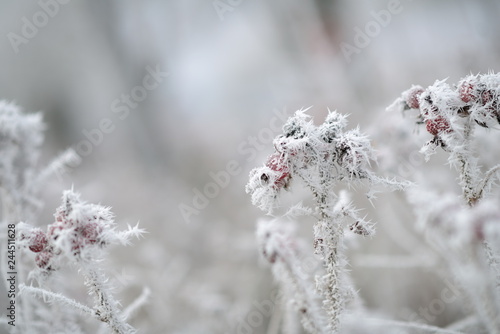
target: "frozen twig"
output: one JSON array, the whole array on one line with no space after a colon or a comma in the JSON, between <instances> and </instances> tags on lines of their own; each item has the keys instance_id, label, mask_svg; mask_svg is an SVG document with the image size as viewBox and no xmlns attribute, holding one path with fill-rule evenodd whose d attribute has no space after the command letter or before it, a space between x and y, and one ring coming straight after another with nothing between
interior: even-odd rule
<instances>
[{"instance_id":1,"label":"frozen twig","mask_svg":"<svg viewBox=\"0 0 500 334\"><path fill-rule=\"evenodd\" d=\"M31 286L28 286L24 284L19 284L20 293L28 293L41 299L45 302L50 303L57 302L65 306L69 306L80 312L98 318L94 310L82 304L59 293L57 293L40 288Z\"/></svg>"}]
</instances>

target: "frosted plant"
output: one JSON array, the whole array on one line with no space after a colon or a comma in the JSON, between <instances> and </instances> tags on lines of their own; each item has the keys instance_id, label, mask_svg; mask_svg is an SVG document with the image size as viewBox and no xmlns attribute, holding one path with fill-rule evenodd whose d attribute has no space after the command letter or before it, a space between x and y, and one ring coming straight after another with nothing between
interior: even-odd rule
<instances>
[{"instance_id":1,"label":"frosted plant","mask_svg":"<svg viewBox=\"0 0 500 334\"><path fill-rule=\"evenodd\" d=\"M389 109L402 111L412 109L418 110L418 124L425 124L426 130L434 137L421 148L427 159L441 147L448 155L448 162L459 172L459 183L464 201L460 201L451 194L436 194L430 191L415 191L411 193L410 200L419 219L419 227L425 234L426 240L441 257L450 275L457 281L475 312L474 317L476 332L484 328L490 333L500 333L500 297L498 289L500 285L499 244L498 222L500 218L498 198L491 190L495 184L500 165L494 166L485 171L481 170L481 157L475 154L476 133L480 128L497 129L500 121L500 75L491 73L484 75L469 75L459 81L457 85L451 86L444 81L437 81L431 86L425 89L420 86L414 86L402 94Z\"/></svg>"},{"instance_id":2,"label":"frosted plant","mask_svg":"<svg viewBox=\"0 0 500 334\"><path fill-rule=\"evenodd\" d=\"M481 332L481 328L485 328L488 333L500 333L500 270L498 254L500 254L500 231L498 223L500 219L500 211L498 205L498 198L489 198L482 200L471 208L453 194L437 194L433 192L415 190L410 193L410 201L414 206L418 219L418 227L425 235L427 243L440 255L441 259L437 267L441 271L445 268L460 288L466 301L470 304L473 310L475 332Z\"/></svg>"},{"instance_id":3,"label":"frosted plant","mask_svg":"<svg viewBox=\"0 0 500 334\"><path fill-rule=\"evenodd\" d=\"M496 174L500 169L500 165L496 165L481 175L478 159L474 154L472 144L476 127L493 128L500 123L500 74L487 74L485 75L470 75L460 80L456 86L451 86L444 80L438 81L424 90L421 86L413 86L402 94L388 109L404 111L410 109L418 110L418 123L425 124L426 130L434 137L424 145L421 151L425 154L427 161L439 146L449 154L448 162L459 171L463 195L468 204L472 205L483 197L494 181Z\"/></svg>"},{"instance_id":4,"label":"frosted plant","mask_svg":"<svg viewBox=\"0 0 500 334\"><path fill-rule=\"evenodd\" d=\"M282 134L275 138L274 143L276 152L270 156L265 166L252 170L245 190L251 194L253 204L270 213L277 206L279 193L284 189L288 189L294 179L301 179L312 193L316 203L313 213L319 219L314 227L314 250L323 260L326 273L317 279L317 288L323 297L323 306L328 315L328 331L338 333L340 316L348 301L353 300L355 295L354 290L350 285L345 268L344 246L342 240L346 223L353 233L365 236L372 236L374 231L372 224L360 216L349 200L347 193L343 192L339 195L333 190L340 184L352 186L364 181L368 182L373 187L367 195L372 196L376 185L384 185L396 189L403 189L407 184L378 177L369 168L374 156L369 140L359 129L346 130L347 117L336 112L330 112L322 125L316 127L309 116L301 109L285 123Z\"/></svg>"},{"instance_id":5,"label":"frosted plant","mask_svg":"<svg viewBox=\"0 0 500 334\"><path fill-rule=\"evenodd\" d=\"M106 246L118 243L126 244L131 237L140 235L143 231L135 227L123 232L118 232L109 208L83 203L73 191L64 192L63 204L56 212L56 221L47 228L41 228L37 214L43 203L40 191L50 177L63 171L67 165L78 163L79 156L71 149L64 152L46 167L40 169L37 165L45 127L40 113L26 114L16 105L0 100L0 193L2 204L0 228L4 231L15 231L16 233L0 233L0 271L4 280L8 277L6 272L16 269L16 293L18 287L23 292L15 296L16 313L15 326L8 323L4 317L0 318L0 326L6 326L12 334L21 333L83 333L78 317L78 310L92 315L105 322L117 333L124 333L133 331L120 314L117 301L113 298L112 287L107 284L104 274L98 263L102 260ZM58 271L65 263L78 268L85 277L90 292L94 295L96 303L92 309L64 296L61 292L72 288L72 282L66 280L64 285L54 281L52 273ZM36 268L32 271L33 260L21 252L14 256L14 251L10 249L13 244L34 254ZM122 314L128 315L144 301L147 291ZM59 293L50 291L49 286L58 284ZM16 262L9 262L10 270L5 260L13 258ZM32 297L30 293L42 297L43 301ZM62 304L53 303L49 305L44 301L58 301ZM7 257L7 242L12 256ZM23 284L31 280L30 286ZM21 222L29 222L32 226Z\"/></svg>"},{"instance_id":6,"label":"frosted plant","mask_svg":"<svg viewBox=\"0 0 500 334\"><path fill-rule=\"evenodd\" d=\"M135 226L121 232L116 231L116 225L113 220L113 216L109 208L98 205L89 204L80 200L79 195L71 191L64 191L62 204L55 213L55 222L49 225L46 232L39 228L35 228L24 223L18 224L18 233L19 245L36 254L35 263L37 267L30 275L39 282L42 287L48 275L57 270L65 261L77 267L85 279L85 283L89 290L89 294L94 296L95 304L93 308L87 307L63 296L44 289L25 285L21 285L21 291L26 292L71 306L104 322L116 333L134 333L134 329L126 323L119 311L119 306L111 292L111 287L107 285L105 276L98 264L103 259L107 245L119 243L125 245L129 243L131 237L139 237L144 231Z\"/></svg>"}]
</instances>

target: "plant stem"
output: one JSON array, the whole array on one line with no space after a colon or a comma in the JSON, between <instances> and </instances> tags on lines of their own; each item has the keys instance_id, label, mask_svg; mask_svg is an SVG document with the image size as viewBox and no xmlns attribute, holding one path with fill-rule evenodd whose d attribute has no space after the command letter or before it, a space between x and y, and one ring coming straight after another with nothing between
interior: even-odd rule
<instances>
[{"instance_id":1,"label":"plant stem","mask_svg":"<svg viewBox=\"0 0 500 334\"><path fill-rule=\"evenodd\" d=\"M464 198L469 206L473 206L477 202L479 198L475 191L476 185L477 183L474 176L474 169L477 169L477 164L473 160L469 159L467 155L462 153L458 153L457 156L460 163L460 181L462 188ZM467 152L469 151L470 141L472 129L469 123L466 123L464 127L463 151Z\"/></svg>"},{"instance_id":2,"label":"plant stem","mask_svg":"<svg viewBox=\"0 0 500 334\"><path fill-rule=\"evenodd\" d=\"M117 301L115 301L111 294L107 291L109 288L105 286L105 277L99 272L91 268L84 268L84 274L86 278L86 284L89 288L90 292L95 296L96 302L95 313L100 321L108 324L115 334L126 334L135 333L134 329L124 321L119 312L117 305Z\"/></svg>"},{"instance_id":3,"label":"plant stem","mask_svg":"<svg viewBox=\"0 0 500 334\"><path fill-rule=\"evenodd\" d=\"M320 244L320 253L323 257L326 274L322 279L320 291L323 295L324 299L324 308L328 315L329 329L334 333L338 333L339 327L340 314L344 307L344 302L340 285L341 275L342 270L340 260L339 248L341 239L341 232L329 212L329 204L332 200L328 193L329 188L326 181L322 178L320 194L313 191L317 200L318 207L320 211L321 219L316 223L314 228L316 240L323 239L320 243L315 243L315 247Z\"/></svg>"}]
</instances>

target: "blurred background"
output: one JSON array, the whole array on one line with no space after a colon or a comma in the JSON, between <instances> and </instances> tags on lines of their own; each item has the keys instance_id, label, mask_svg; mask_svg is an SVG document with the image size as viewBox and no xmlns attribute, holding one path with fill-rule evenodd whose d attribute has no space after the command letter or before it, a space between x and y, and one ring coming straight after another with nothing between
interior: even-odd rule
<instances>
[{"instance_id":1,"label":"blurred background","mask_svg":"<svg viewBox=\"0 0 500 334\"><path fill-rule=\"evenodd\" d=\"M389 136L402 121L384 111L411 84L430 85L437 79L449 78L451 83L470 73L500 71L500 2L492 0L478 1L330 1L194 0L172 1L149 0L95 1L42 0L38 1L2 1L0 9L0 98L15 102L30 112L42 110L47 127L41 165L70 146L80 154L82 160L61 177L54 177L43 191L44 210L40 215L40 226L51 223L63 189L73 186L87 201L111 206L121 227L138 222L150 233L130 247L111 249L109 261L110 276L122 284L119 294L125 306L147 285L153 292L149 302L131 323L143 333L236 333L247 315L254 307L254 302L267 299L274 285L268 268L260 265L254 234L256 221L265 214L253 206L244 190L249 170L262 164L273 149L271 140L288 115L301 108L313 107L308 111L319 124L330 109L350 114L350 127L358 125L374 138L374 145L381 153L384 173L411 178L411 172L405 173L383 159L384 152L394 146L402 161L408 161L408 146L397 151L399 143ZM398 208L405 197L392 193L377 200L365 213L377 223L378 235L353 252L353 277L367 306L397 319L408 320L408 314L432 300L442 284L423 268L371 268L362 253L404 254L409 241L393 233L411 236L412 213ZM457 311L451 308L431 322L442 326L457 319ZM302 235L310 246L311 220L301 223ZM253 327L253 333L266 333L270 319L266 317L261 325ZM214 186L214 175L230 175ZM205 201L197 195L209 191ZM415 150L424 142L415 139Z\"/></svg>"}]
</instances>

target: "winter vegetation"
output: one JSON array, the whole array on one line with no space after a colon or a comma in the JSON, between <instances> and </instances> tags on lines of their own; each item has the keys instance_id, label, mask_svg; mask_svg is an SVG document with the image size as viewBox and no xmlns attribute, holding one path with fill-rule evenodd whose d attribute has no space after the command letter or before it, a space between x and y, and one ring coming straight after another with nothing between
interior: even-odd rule
<instances>
[{"instance_id":1,"label":"winter vegetation","mask_svg":"<svg viewBox=\"0 0 500 334\"><path fill-rule=\"evenodd\" d=\"M500 57L500 1L490 0L399 1L395 0L269 1L212 0L168 1L98 1L36 0L0 2L0 297L0 334L37 333L282 334L334 333L343 334L479 334L500 333L500 238L498 230L500 190Z\"/></svg>"},{"instance_id":2,"label":"winter vegetation","mask_svg":"<svg viewBox=\"0 0 500 334\"><path fill-rule=\"evenodd\" d=\"M41 203L37 199L43 186L52 173L58 172L54 167L69 162L72 156L71 151L65 153L56 161L41 171L37 169L37 159L43 139L43 126L41 114L26 115L14 104L0 101L0 122L2 167L1 184L3 209L2 226L3 230L10 229L15 231L15 239L7 241L8 234L3 235L3 243L17 246L13 248L3 249L3 260L9 259L8 265L2 262L2 277L6 280L10 277L20 283L13 292L15 311L7 314L12 316L4 319L4 323L12 327L11 333L29 333L82 332L75 315L82 314L90 316L106 324L113 333L135 333L134 328L126 323L126 315L132 311L125 309L122 313L118 302L113 295L113 286L108 284L105 272L99 263L103 260L105 248L113 244L129 244L131 238L140 236L144 231L136 226L121 232L117 231L113 215L110 208L83 202L78 194L72 190L64 191L61 205L54 215L54 222L45 227L36 220L37 212ZM69 266L78 271L85 279L84 283L94 299L94 305L90 307L65 296L54 276L62 266ZM74 308L73 312L68 309L55 319L51 314L66 308ZM18 287L19 295L15 298Z\"/></svg>"},{"instance_id":3,"label":"winter vegetation","mask_svg":"<svg viewBox=\"0 0 500 334\"><path fill-rule=\"evenodd\" d=\"M330 112L322 125L316 127L302 109L287 121L283 128L283 133L273 141L277 152L271 155L265 166L251 171L247 190L252 196L252 203L270 212L276 204L279 192L290 187L290 183L296 178L300 178L311 192L315 200L315 207L294 207L292 212L297 210L319 217L314 226L314 247L324 264L324 274L316 279L317 293L323 297L323 304L326 316L322 316L313 302L315 293L306 283L298 283L299 277L295 274L294 253L287 243L285 233L262 224L258 226L259 243L263 244L262 253L269 262L277 267L282 261L291 278L287 280L282 277L282 269L274 269L274 275L285 283L298 286L294 294L289 294L291 300L300 300L298 311L302 316L304 327L309 333L338 333L340 318L347 303L357 299L355 289L349 285L344 252L343 235L346 228L356 234L363 236L372 236L375 230L370 222L359 216L358 211L351 203L347 193L343 192L336 194L334 190L338 183L342 182L349 186L354 186L365 179L372 186L371 197L377 184L386 184L397 189L404 189L405 183L382 179L372 173L368 168L373 157L373 152L368 138L357 129L345 131L347 124L346 117L335 112Z\"/></svg>"},{"instance_id":4,"label":"winter vegetation","mask_svg":"<svg viewBox=\"0 0 500 334\"><path fill-rule=\"evenodd\" d=\"M466 332L483 333L499 333L500 297L498 293L500 277L498 220L500 216L498 197L492 194L500 169L500 165L493 166L481 173L480 160L474 153L476 127L495 128L500 124L500 74L489 73L482 75L471 75L450 86L444 79L426 88L415 85L405 92L388 108L388 112L409 113L412 109L416 124L422 124L433 137L420 149L426 160L440 148L448 154L448 164L458 172L458 183L462 190L462 199L451 192L439 193L405 182L380 178L368 169L375 155L367 137L361 134L358 128L346 131L346 117L331 111L322 125L316 127L301 109L283 126L283 133L272 141L276 150L263 167L252 170L246 189L251 195L253 204L271 214L282 191L291 189L291 183L299 179L310 191L315 201L313 207L295 206L283 217L309 214L318 219L314 226L313 243L315 251L323 262L323 268L315 274L316 286L315 290L310 278L299 274L298 255L299 250L289 227L280 227L288 223L275 221L258 223L257 235L262 255L272 265L274 278L283 286L285 302L295 305L294 311L308 333L350 333L349 322L343 328L341 319L348 305L355 301L349 311L357 318L369 317L369 310L364 310L348 275L343 238L346 231L363 236L373 236L374 225L360 216L345 190L335 193L339 182L351 188L364 180L371 186L367 196L371 198L377 184L383 184L397 190L408 188L408 200L416 213L418 226L426 235L426 240L440 258L436 265L463 291L464 299L472 308L466 322L453 325L449 328L428 327L409 322L385 325L418 328L422 331L437 333ZM286 332L292 332L288 329L291 316L287 316L283 324ZM367 326L365 330L374 331Z\"/></svg>"}]
</instances>

